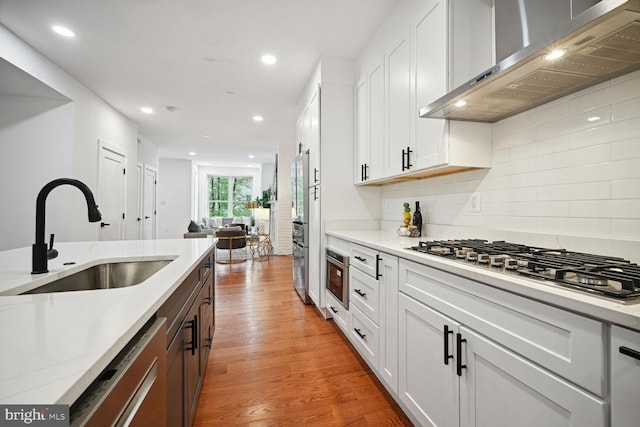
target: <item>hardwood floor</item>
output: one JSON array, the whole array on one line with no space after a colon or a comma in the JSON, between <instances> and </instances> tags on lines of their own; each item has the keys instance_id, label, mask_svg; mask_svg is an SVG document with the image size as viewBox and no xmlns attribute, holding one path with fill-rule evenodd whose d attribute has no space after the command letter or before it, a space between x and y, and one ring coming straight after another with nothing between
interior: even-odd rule
<instances>
[{"instance_id":1,"label":"hardwood floor","mask_svg":"<svg viewBox=\"0 0 640 427\"><path fill-rule=\"evenodd\" d=\"M266 260L227 265L216 265L215 336L193 426L304 426L395 426L412 425L331 320L326 322L314 307L304 305L292 287L292 264L290 256L276 256Z\"/></svg>"}]
</instances>

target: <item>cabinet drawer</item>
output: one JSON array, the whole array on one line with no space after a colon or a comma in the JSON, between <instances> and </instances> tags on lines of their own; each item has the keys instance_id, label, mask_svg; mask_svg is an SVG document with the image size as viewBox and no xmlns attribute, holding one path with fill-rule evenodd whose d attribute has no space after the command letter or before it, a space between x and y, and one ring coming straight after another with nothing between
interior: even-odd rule
<instances>
[{"instance_id":1,"label":"cabinet drawer","mask_svg":"<svg viewBox=\"0 0 640 427\"><path fill-rule=\"evenodd\" d=\"M351 325L351 315L349 310L345 309L331 293L327 291L326 293L327 301L327 307L334 321L343 332L348 337Z\"/></svg>"},{"instance_id":2,"label":"cabinet drawer","mask_svg":"<svg viewBox=\"0 0 640 427\"><path fill-rule=\"evenodd\" d=\"M379 281L356 269L350 269L349 288L350 288L349 297L349 303L359 308L361 312L370 318L374 323L379 325L379 302L380 298L379 291Z\"/></svg>"},{"instance_id":3,"label":"cabinet drawer","mask_svg":"<svg viewBox=\"0 0 640 427\"><path fill-rule=\"evenodd\" d=\"M449 316L542 366L600 396L604 396L605 374L605 329L602 323L576 314L468 280L443 271L405 260L400 260L399 287L400 291Z\"/></svg>"},{"instance_id":4,"label":"cabinet drawer","mask_svg":"<svg viewBox=\"0 0 640 427\"><path fill-rule=\"evenodd\" d=\"M355 306L351 308L352 321L349 338L352 342L360 354L374 371L377 372L379 355L378 349L379 347L379 328L365 315Z\"/></svg>"},{"instance_id":5,"label":"cabinet drawer","mask_svg":"<svg viewBox=\"0 0 640 427\"><path fill-rule=\"evenodd\" d=\"M377 251L358 245L350 244L350 260L351 266L357 268L372 277L376 278L377 270Z\"/></svg>"}]
</instances>

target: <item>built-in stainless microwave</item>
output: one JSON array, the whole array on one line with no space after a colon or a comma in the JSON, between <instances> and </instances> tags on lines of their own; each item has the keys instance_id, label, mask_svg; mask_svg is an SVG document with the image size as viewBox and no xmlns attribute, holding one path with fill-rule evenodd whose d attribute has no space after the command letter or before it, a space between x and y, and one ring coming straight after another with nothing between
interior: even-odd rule
<instances>
[{"instance_id":1,"label":"built-in stainless microwave","mask_svg":"<svg viewBox=\"0 0 640 427\"><path fill-rule=\"evenodd\" d=\"M345 309L348 309L348 293L349 257L331 249L327 248L326 251L326 266L327 264L326 285L327 289L341 302Z\"/></svg>"}]
</instances>

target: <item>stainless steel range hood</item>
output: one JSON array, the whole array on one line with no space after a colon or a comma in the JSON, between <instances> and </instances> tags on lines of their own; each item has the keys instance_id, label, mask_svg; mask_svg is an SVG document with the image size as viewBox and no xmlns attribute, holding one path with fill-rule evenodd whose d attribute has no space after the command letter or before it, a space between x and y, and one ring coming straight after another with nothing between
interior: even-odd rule
<instances>
[{"instance_id":1,"label":"stainless steel range hood","mask_svg":"<svg viewBox=\"0 0 640 427\"><path fill-rule=\"evenodd\" d=\"M587 87L640 68L640 0L602 0L549 31L538 31L538 39L502 60L498 64L420 110L420 117L482 122L495 122ZM564 56L554 60L544 58L554 50L564 51ZM525 0L509 0L513 3L524 5ZM496 35L500 37L498 22L496 17ZM562 0L567 4L572 7L572 0ZM529 33L535 33L536 29L529 29Z\"/></svg>"}]
</instances>

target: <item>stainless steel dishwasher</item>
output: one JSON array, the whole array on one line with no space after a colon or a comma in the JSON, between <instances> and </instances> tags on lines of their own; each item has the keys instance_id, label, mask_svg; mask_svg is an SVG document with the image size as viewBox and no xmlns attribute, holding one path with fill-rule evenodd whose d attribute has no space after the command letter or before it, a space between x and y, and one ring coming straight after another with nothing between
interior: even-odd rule
<instances>
[{"instance_id":1,"label":"stainless steel dishwasher","mask_svg":"<svg viewBox=\"0 0 640 427\"><path fill-rule=\"evenodd\" d=\"M166 318L151 319L107 367L87 391L71 407L70 413L71 419L70 426L166 426Z\"/></svg>"}]
</instances>

